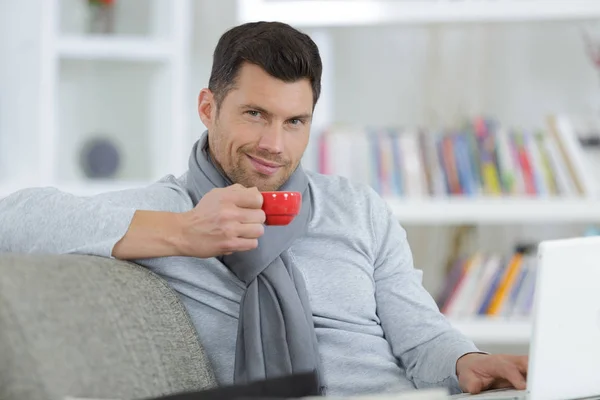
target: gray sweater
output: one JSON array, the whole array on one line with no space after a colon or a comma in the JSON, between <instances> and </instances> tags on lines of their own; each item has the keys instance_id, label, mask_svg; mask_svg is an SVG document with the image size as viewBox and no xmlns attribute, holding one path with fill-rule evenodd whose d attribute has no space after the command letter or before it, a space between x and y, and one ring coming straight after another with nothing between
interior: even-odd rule
<instances>
[{"instance_id":1,"label":"gray sweater","mask_svg":"<svg viewBox=\"0 0 600 400\"><path fill-rule=\"evenodd\" d=\"M314 214L306 236L294 243L290 251L305 279L313 314L328 395L354 395L400 391L417 388L448 387L453 394L459 391L455 370L456 361L461 355L478 350L473 343L451 327L421 283L421 272L414 267L405 231L391 214L383 200L370 188L341 178L307 172L314 195ZM136 209L182 212L194 207L182 184L185 175L179 178L168 176L149 187L102 194L92 197L78 197L50 188L35 188L22 190L0 201L0 252L75 253L111 257L113 247L125 234ZM242 283L218 260L176 257L135 260L166 279L179 294L191 317L221 384L232 384L240 298L244 290Z\"/></svg>"}]
</instances>

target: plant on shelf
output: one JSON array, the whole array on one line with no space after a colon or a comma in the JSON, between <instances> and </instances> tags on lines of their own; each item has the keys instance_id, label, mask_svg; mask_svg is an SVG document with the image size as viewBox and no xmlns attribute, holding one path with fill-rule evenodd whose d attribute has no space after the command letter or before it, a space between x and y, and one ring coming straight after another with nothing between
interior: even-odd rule
<instances>
[{"instance_id":1,"label":"plant on shelf","mask_svg":"<svg viewBox=\"0 0 600 400\"><path fill-rule=\"evenodd\" d=\"M115 0L86 0L90 9L89 32L95 34L109 34L114 32L114 16Z\"/></svg>"}]
</instances>

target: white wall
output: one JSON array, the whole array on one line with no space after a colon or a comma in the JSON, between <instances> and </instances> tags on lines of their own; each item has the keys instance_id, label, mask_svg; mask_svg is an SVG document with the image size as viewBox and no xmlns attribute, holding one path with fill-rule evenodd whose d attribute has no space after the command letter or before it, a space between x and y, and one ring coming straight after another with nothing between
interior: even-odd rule
<instances>
[{"instance_id":1,"label":"white wall","mask_svg":"<svg viewBox=\"0 0 600 400\"><path fill-rule=\"evenodd\" d=\"M434 122L453 124L470 114L488 113L509 124L526 127L539 126L547 114L556 111L581 113L600 112L599 80L586 56L578 25L569 23L541 23L536 25L514 24L420 27L343 28L335 31L336 49L336 119L352 123L430 125Z\"/></svg>"},{"instance_id":2,"label":"white wall","mask_svg":"<svg viewBox=\"0 0 600 400\"><path fill-rule=\"evenodd\" d=\"M207 87L208 85L212 63L212 55L215 47L221 35L228 29L237 24L236 13L236 0L220 0L219 2L207 0L195 1L194 28L194 35L192 43L192 55L191 82L189 98L191 103L190 112L191 123L190 126L190 143L194 142L206 128L199 119L197 112L197 97L201 89Z\"/></svg>"},{"instance_id":3,"label":"white wall","mask_svg":"<svg viewBox=\"0 0 600 400\"><path fill-rule=\"evenodd\" d=\"M37 116L39 112L38 101L39 89L37 85L37 78L39 71L39 30L40 12L35 1L22 1L0 0L0 180L27 180L35 177L36 169L30 173L15 174L10 166L16 163L24 163L35 165L39 155L38 148L35 144L37 140Z\"/></svg>"}]
</instances>

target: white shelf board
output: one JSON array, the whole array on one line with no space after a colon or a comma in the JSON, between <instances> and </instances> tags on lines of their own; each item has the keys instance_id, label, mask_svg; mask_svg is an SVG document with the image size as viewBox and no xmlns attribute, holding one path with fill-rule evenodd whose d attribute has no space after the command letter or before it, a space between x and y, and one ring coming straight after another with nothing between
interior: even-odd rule
<instances>
[{"instance_id":1,"label":"white shelf board","mask_svg":"<svg viewBox=\"0 0 600 400\"><path fill-rule=\"evenodd\" d=\"M41 187L54 187L62 191L80 196L92 196L103 193L144 187L153 183L153 181L99 181L95 182L63 183L43 185L33 184L35 183L18 185L16 184L6 184L0 186L0 199L18 191L26 188Z\"/></svg>"},{"instance_id":2,"label":"white shelf board","mask_svg":"<svg viewBox=\"0 0 600 400\"><path fill-rule=\"evenodd\" d=\"M419 199L385 198L393 213L401 223L411 223L427 225L474 223L492 224L529 223L564 223L568 222L583 223L600 222L600 200L580 199L568 199L550 198L546 199L498 197L472 199L452 197L440 199Z\"/></svg>"},{"instance_id":3,"label":"white shelf board","mask_svg":"<svg viewBox=\"0 0 600 400\"><path fill-rule=\"evenodd\" d=\"M239 19L243 22L262 20L275 20L285 22L295 26L315 27L390 24L410 24L466 22L508 22L531 21L570 20L592 19L600 17L600 1L596 0L463 0L459 1L451 0L422 1L404 0L238 0L239 10Z\"/></svg>"},{"instance_id":4,"label":"white shelf board","mask_svg":"<svg viewBox=\"0 0 600 400\"><path fill-rule=\"evenodd\" d=\"M99 194L110 192L126 190L139 188L147 186L153 183L152 181L106 181L98 180L100 181L95 181L76 183L59 183L53 186L65 192L71 193L80 196L93 196Z\"/></svg>"},{"instance_id":5,"label":"white shelf board","mask_svg":"<svg viewBox=\"0 0 600 400\"><path fill-rule=\"evenodd\" d=\"M140 61L164 61L169 60L173 53L173 47L169 41L164 40L137 38L101 36L76 36L72 37L60 37L57 42L57 54L59 58L78 59L98 59Z\"/></svg>"},{"instance_id":6,"label":"white shelf board","mask_svg":"<svg viewBox=\"0 0 600 400\"><path fill-rule=\"evenodd\" d=\"M494 344L529 344L532 327L529 320L520 320L481 318L483 319L476 319L454 320L450 319L450 323L458 330L470 339L477 343Z\"/></svg>"}]
</instances>

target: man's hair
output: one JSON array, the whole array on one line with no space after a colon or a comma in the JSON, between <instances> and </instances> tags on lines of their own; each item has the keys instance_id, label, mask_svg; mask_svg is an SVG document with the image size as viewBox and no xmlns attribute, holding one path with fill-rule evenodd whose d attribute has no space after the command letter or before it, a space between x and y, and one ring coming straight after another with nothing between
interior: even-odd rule
<instances>
[{"instance_id":1,"label":"man's hair","mask_svg":"<svg viewBox=\"0 0 600 400\"><path fill-rule=\"evenodd\" d=\"M316 104L320 95L321 87L322 64L318 48L310 37L286 24L279 22L253 22L243 24L230 29L221 36L213 54L213 62L209 86L215 97L218 109L229 91L235 87L236 79L241 65L246 62L259 66L270 75L283 81L291 83L305 78L310 80L313 94L313 109Z\"/></svg>"}]
</instances>

